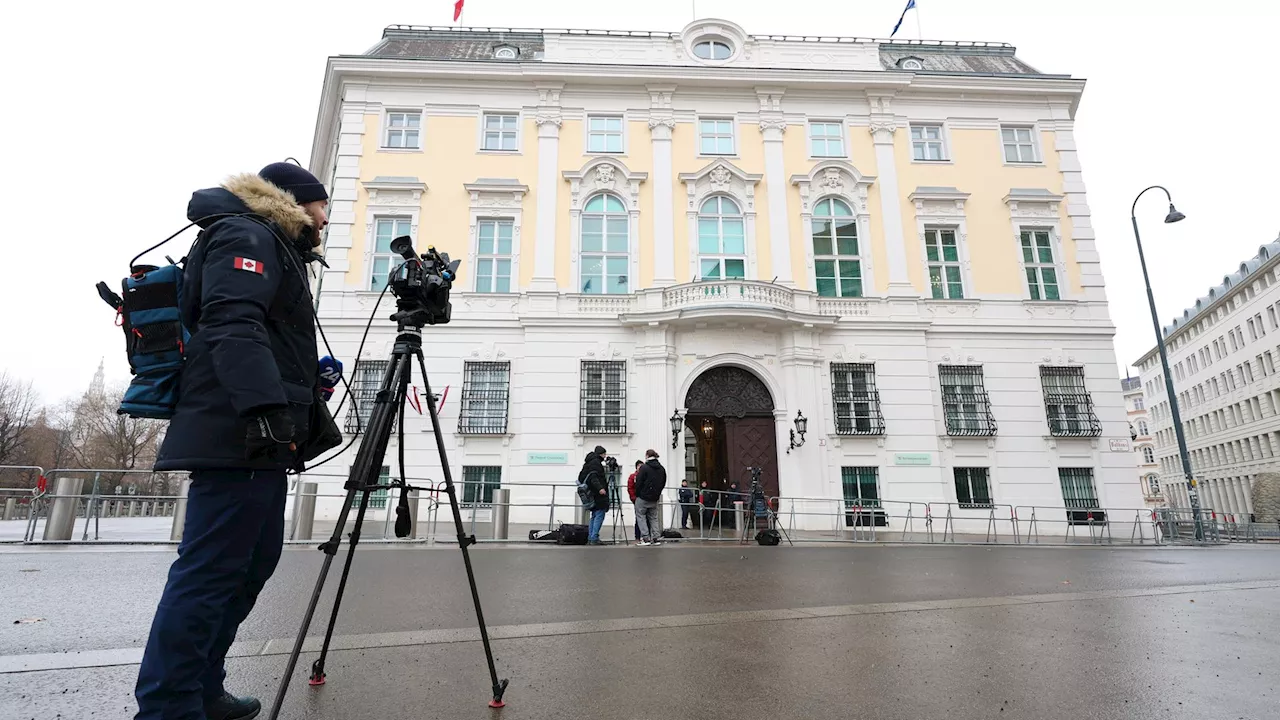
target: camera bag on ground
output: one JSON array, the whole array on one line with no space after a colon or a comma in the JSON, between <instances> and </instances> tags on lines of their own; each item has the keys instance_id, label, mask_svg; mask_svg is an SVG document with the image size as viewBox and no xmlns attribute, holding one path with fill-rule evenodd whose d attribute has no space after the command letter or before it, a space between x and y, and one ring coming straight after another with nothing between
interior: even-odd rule
<instances>
[{"instance_id":1,"label":"camera bag on ground","mask_svg":"<svg viewBox=\"0 0 1280 720\"><path fill-rule=\"evenodd\" d=\"M566 523L559 526L559 535L557 543L561 545L586 545L588 541L588 526L580 524L568 524Z\"/></svg>"},{"instance_id":2,"label":"camera bag on ground","mask_svg":"<svg viewBox=\"0 0 1280 720\"><path fill-rule=\"evenodd\" d=\"M134 265L130 275L122 280L122 295L117 297L103 281L97 284L99 295L118 312L118 324L124 329L128 359L134 377L126 391L118 412L137 418L169 419L173 415L177 402L185 345L189 338L189 331L182 325L179 309L182 295L183 271L181 264L172 262L166 266Z\"/></svg>"},{"instance_id":3,"label":"camera bag on ground","mask_svg":"<svg viewBox=\"0 0 1280 720\"><path fill-rule=\"evenodd\" d=\"M529 530L529 540L533 542L558 542L560 537L560 532L553 530Z\"/></svg>"},{"instance_id":4,"label":"camera bag on ground","mask_svg":"<svg viewBox=\"0 0 1280 720\"><path fill-rule=\"evenodd\" d=\"M668 528L661 531L661 537L667 539L683 539L683 534L679 530L672 528Z\"/></svg>"},{"instance_id":5,"label":"camera bag on ground","mask_svg":"<svg viewBox=\"0 0 1280 720\"><path fill-rule=\"evenodd\" d=\"M776 546L780 544L781 536L777 530L771 529L766 529L756 533L756 540L759 545L766 546Z\"/></svg>"}]
</instances>

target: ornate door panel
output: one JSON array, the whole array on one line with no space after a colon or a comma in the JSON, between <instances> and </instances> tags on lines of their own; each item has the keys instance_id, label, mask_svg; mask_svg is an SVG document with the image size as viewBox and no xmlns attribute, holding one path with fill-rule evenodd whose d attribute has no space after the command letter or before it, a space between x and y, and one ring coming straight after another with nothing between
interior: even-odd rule
<instances>
[{"instance_id":1,"label":"ornate door panel","mask_svg":"<svg viewBox=\"0 0 1280 720\"><path fill-rule=\"evenodd\" d=\"M750 488L750 475L745 469L749 467L763 467L762 484L768 497L779 495L779 483L776 445L775 420L771 417L726 418L728 449L728 462L731 472L730 477L738 483L741 492L748 492Z\"/></svg>"}]
</instances>

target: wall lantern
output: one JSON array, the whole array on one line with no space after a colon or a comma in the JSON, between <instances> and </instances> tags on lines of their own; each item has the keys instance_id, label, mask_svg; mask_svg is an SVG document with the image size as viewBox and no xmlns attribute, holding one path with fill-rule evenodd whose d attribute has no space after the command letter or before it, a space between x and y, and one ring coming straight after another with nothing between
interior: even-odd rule
<instances>
[{"instance_id":1,"label":"wall lantern","mask_svg":"<svg viewBox=\"0 0 1280 720\"><path fill-rule=\"evenodd\" d=\"M787 452L803 446L805 441L805 436L807 429L807 420L799 410L794 422L796 428L790 431L790 446Z\"/></svg>"},{"instance_id":2,"label":"wall lantern","mask_svg":"<svg viewBox=\"0 0 1280 720\"><path fill-rule=\"evenodd\" d=\"M672 446L673 449L677 449L680 436L683 429L683 419L676 409L670 419L672 435L673 435Z\"/></svg>"}]
</instances>

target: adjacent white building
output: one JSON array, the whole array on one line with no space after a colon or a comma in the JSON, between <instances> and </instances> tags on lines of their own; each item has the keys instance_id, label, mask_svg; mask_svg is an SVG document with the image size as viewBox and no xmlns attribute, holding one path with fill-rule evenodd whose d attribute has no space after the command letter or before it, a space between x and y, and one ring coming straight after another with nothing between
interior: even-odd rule
<instances>
[{"instance_id":1,"label":"adjacent white building","mask_svg":"<svg viewBox=\"0 0 1280 720\"><path fill-rule=\"evenodd\" d=\"M1280 239L1260 247L1257 254L1236 267L1163 330L1178 404L1195 477L1200 485L1202 504L1221 513L1246 514L1253 511L1252 482L1259 473L1280 471L1280 378L1276 371L1280 356ZM1155 347L1138 360L1144 392L1150 404L1161 487L1171 506L1187 508L1189 500L1159 356Z\"/></svg>"},{"instance_id":2,"label":"adjacent white building","mask_svg":"<svg viewBox=\"0 0 1280 720\"><path fill-rule=\"evenodd\" d=\"M1152 434L1150 415L1146 407L1146 401L1141 378L1127 377L1121 381L1135 454L1137 459L1137 480L1147 508L1155 508L1165 506L1160 483L1159 464L1156 459L1154 438Z\"/></svg>"},{"instance_id":3,"label":"adjacent white building","mask_svg":"<svg viewBox=\"0 0 1280 720\"><path fill-rule=\"evenodd\" d=\"M718 488L747 481L746 467L761 467L770 494L820 500L800 523L829 528L847 508L891 501L952 503L957 516L987 517L993 507L1141 508L1107 304L1073 130L1084 81L1031 68L1008 45L753 35L728 20L700 20L675 33L393 27L366 53L329 59L310 167L334 187L318 316L350 371L368 318L376 318L352 378L364 413L394 337L389 300L374 308L390 266L389 239L405 233L463 259L451 324L426 328L425 347L455 476L472 482L465 498L481 507L496 487L510 488L516 504L545 504L552 484L571 484L586 453L602 444L628 468L650 448L658 449L673 475ZM406 452L409 476L440 479L427 417L410 414ZM546 520L546 508L516 507L512 519ZM570 516L573 500L561 487L556 498Z\"/></svg>"}]
</instances>

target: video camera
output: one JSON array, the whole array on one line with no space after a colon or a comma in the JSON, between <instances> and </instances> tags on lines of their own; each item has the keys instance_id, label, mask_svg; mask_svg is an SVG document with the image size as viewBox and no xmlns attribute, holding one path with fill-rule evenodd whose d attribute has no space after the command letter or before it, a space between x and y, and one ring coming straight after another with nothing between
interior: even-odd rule
<instances>
[{"instance_id":1,"label":"video camera","mask_svg":"<svg viewBox=\"0 0 1280 720\"><path fill-rule=\"evenodd\" d=\"M619 472L619 462L614 456L606 456L603 462L608 472L613 473Z\"/></svg>"},{"instance_id":2,"label":"video camera","mask_svg":"<svg viewBox=\"0 0 1280 720\"><path fill-rule=\"evenodd\" d=\"M391 272L389 282L392 293L397 299L398 312L391 318L398 321L403 320L412 325L431 325L448 323L451 318L451 304L448 296L461 261L451 261L447 253L440 253L431 245L426 253L418 255L413 247L411 238L407 235L393 238L389 248L406 260Z\"/></svg>"}]
</instances>

